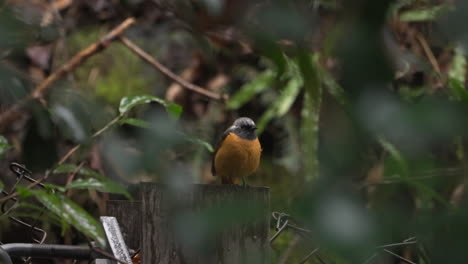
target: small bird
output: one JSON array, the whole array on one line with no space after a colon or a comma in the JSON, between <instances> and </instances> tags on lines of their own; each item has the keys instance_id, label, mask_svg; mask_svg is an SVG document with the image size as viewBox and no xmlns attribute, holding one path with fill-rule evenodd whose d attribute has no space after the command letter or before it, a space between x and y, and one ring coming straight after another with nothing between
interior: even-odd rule
<instances>
[{"instance_id":1,"label":"small bird","mask_svg":"<svg viewBox=\"0 0 468 264\"><path fill-rule=\"evenodd\" d=\"M259 166L261 153L262 149L256 133L257 127L252 119L245 117L237 118L232 126L227 129L224 133L213 156L212 169L212 175L221 177L222 184L239 184L241 179L243 184L245 187L245 178L255 172Z\"/></svg>"}]
</instances>

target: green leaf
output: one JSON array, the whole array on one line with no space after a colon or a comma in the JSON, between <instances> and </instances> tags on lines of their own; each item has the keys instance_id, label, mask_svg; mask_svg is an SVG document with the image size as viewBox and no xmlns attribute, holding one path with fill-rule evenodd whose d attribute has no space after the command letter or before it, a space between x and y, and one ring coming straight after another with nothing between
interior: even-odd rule
<instances>
[{"instance_id":1,"label":"green leaf","mask_svg":"<svg viewBox=\"0 0 468 264\"><path fill-rule=\"evenodd\" d=\"M280 99L278 103L276 114L277 117L281 117L287 113L296 99L300 91L303 84L303 83L302 79L298 78L293 78L288 81Z\"/></svg>"},{"instance_id":2,"label":"green leaf","mask_svg":"<svg viewBox=\"0 0 468 264\"><path fill-rule=\"evenodd\" d=\"M441 5L440 5L417 10L411 10L405 11L400 14L400 20L403 22L423 22L436 20L438 18L443 14L450 10L449 6L445 4Z\"/></svg>"},{"instance_id":3,"label":"green leaf","mask_svg":"<svg viewBox=\"0 0 468 264\"><path fill-rule=\"evenodd\" d=\"M46 189L46 190L51 191L56 190L61 192L65 192L66 190L67 189L63 186L52 184L46 184L44 185Z\"/></svg>"},{"instance_id":4,"label":"green leaf","mask_svg":"<svg viewBox=\"0 0 468 264\"><path fill-rule=\"evenodd\" d=\"M127 199L131 199L131 195L126 191L126 189L110 180L103 178L98 179L94 178L90 178L82 179L80 178L65 186L66 189L95 189L99 191L104 192L120 194L124 195Z\"/></svg>"},{"instance_id":5,"label":"green leaf","mask_svg":"<svg viewBox=\"0 0 468 264\"><path fill-rule=\"evenodd\" d=\"M180 132L178 132L184 139L190 142L201 146L205 148L210 152L214 152L214 150L213 146L209 143L201 139L187 135L187 134Z\"/></svg>"},{"instance_id":6,"label":"green leaf","mask_svg":"<svg viewBox=\"0 0 468 264\"><path fill-rule=\"evenodd\" d=\"M144 128L150 128L152 124L144 120L132 118L126 118L119 121L120 124L126 124L137 127Z\"/></svg>"},{"instance_id":7,"label":"green leaf","mask_svg":"<svg viewBox=\"0 0 468 264\"><path fill-rule=\"evenodd\" d=\"M182 108L181 106L166 100L160 98L155 96L147 95L133 95L131 96L127 96L121 99L119 108L120 116L125 114L135 107L139 105L146 104L153 102L159 103L164 106L171 117L175 120L179 118L182 112Z\"/></svg>"},{"instance_id":8,"label":"green leaf","mask_svg":"<svg viewBox=\"0 0 468 264\"><path fill-rule=\"evenodd\" d=\"M390 17L398 15L398 11L402 8L411 4L415 0L395 0L390 6L388 10L388 13Z\"/></svg>"},{"instance_id":9,"label":"green leaf","mask_svg":"<svg viewBox=\"0 0 468 264\"><path fill-rule=\"evenodd\" d=\"M322 67L318 64L316 64L320 73L321 78L322 76L324 88L326 88L329 94L330 93L337 101L337 102L344 106L348 105L349 103L344 90L338 83L332 75L323 67Z\"/></svg>"},{"instance_id":10,"label":"green leaf","mask_svg":"<svg viewBox=\"0 0 468 264\"><path fill-rule=\"evenodd\" d=\"M303 144L302 145L303 159L305 179L311 181L317 178L319 173L318 146L319 123L322 95L322 78L318 64L318 56L314 56L302 50L298 57L298 63L304 82L305 93L303 106L301 112L301 126L300 131Z\"/></svg>"},{"instance_id":11,"label":"green leaf","mask_svg":"<svg viewBox=\"0 0 468 264\"><path fill-rule=\"evenodd\" d=\"M391 158L395 161L398 167L398 178L408 185L413 187L422 195L436 200L447 207L451 207L451 204L447 202L447 201L443 196L438 193L432 188L422 183L415 179L411 179L410 168L409 164L400 152L394 145L382 138L379 138L379 141L383 148L389 153Z\"/></svg>"},{"instance_id":12,"label":"green leaf","mask_svg":"<svg viewBox=\"0 0 468 264\"><path fill-rule=\"evenodd\" d=\"M379 142L385 150L389 153L393 160L395 160L398 166L400 175L401 177L408 178L409 176L409 166L404 158L395 146L389 142L382 138L379 138Z\"/></svg>"},{"instance_id":13,"label":"green leaf","mask_svg":"<svg viewBox=\"0 0 468 264\"><path fill-rule=\"evenodd\" d=\"M12 211L13 215L13 216L20 217L26 217L38 219L42 221L51 222L59 227L61 224L66 226L63 227L66 231L69 227L68 223L62 221L62 219L55 214L49 211L42 206L36 203L37 205L31 203L25 202L22 202L18 203L18 209L22 208L29 209L23 212L19 210L16 210Z\"/></svg>"},{"instance_id":14,"label":"green leaf","mask_svg":"<svg viewBox=\"0 0 468 264\"><path fill-rule=\"evenodd\" d=\"M75 173L91 177L103 177L98 173L90 169L84 168L83 167L78 169L78 166L77 166L73 164L63 164L59 166L52 171L53 174Z\"/></svg>"},{"instance_id":15,"label":"green leaf","mask_svg":"<svg viewBox=\"0 0 468 264\"><path fill-rule=\"evenodd\" d=\"M33 194L31 190L23 187L21 186L17 186L16 188L18 193L21 198L26 198L32 195Z\"/></svg>"},{"instance_id":16,"label":"green leaf","mask_svg":"<svg viewBox=\"0 0 468 264\"><path fill-rule=\"evenodd\" d=\"M79 174L91 177L91 178L82 179L80 178L65 186L60 186L48 184L47 186L58 189L60 191L71 189L95 189L99 191L104 192L120 194L124 195L126 198L131 199L131 195L127 192L125 188L116 183L112 181L95 171L85 168L79 168L73 164L63 164L55 169L53 172L55 174L68 173L72 173L76 172Z\"/></svg>"},{"instance_id":17,"label":"green leaf","mask_svg":"<svg viewBox=\"0 0 468 264\"><path fill-rule=\"evenodd\" d=\"M285 86L282 90L280 95L276 98L272 104L260 118L258 122L257 121L258 133L261 134L268 123L274 118L278 118L284 116L289 110L293 104L297 97L303 85L303 79L299 74L297 70L297 66L294 61L288 60L288 67L285 78L288 78Z\"/></svg>"},{"instance_id":18,"label":"green leaf","mask_svg":"<svg viewBox=\"0 0 468 264\"><path fill-rule=\"evenodd\" d=\"M8 140L4 137L0 135L0 159L4 157L3 156L13 147L8 143Z\"/></svg>"},{"instance_id":19,"label":"green leaf","mask_svg":"<svg viewBox=\"0 0 468 264\"><path fill-rule=\"evenodd\" d=\"M4 187L4 183L0 180L0 193L2 191Z\"/></svg>"},{"instance_id":20,"label":"green leaf","mask_svg":"<svg viewBox=\"0 0 468 264\"><path fill-rule=\"evenodd\" d=\"M411 87L406 85L402 85L398 90L399 95L405 100L411 102L413 102L418 99L422 97L427 91L428 90L426 86L415 87Z\"/></svg>"},{"instance_id":21,"label":"green leaf","mask_svg":"<svg viewBox=\"0 0 468 264\"><path fill-rule=\"evenodd\" d=\"M106 241L103 229L99 222L91 216L81 207L61 194L48 193L45 191L29 190L30 194L34 195L47 209L55 214L67 223L71 225L97 242L101 246L106 246Z\"/></svg>"},{"instance_id":22,"label":"green leaf","mask_svg":"<svg viewBox=\"0 0 468 264\"><path fill-rule=\"evenodd\" d=\"M269 87L274 81L276 77L276 73L269 69L261 73L253 80L243 85L237 93L232 96L227 105L226 104L227 109L233 110L237 109L241 107L250 100L257 94L263 91Z\"/></svg>"},{"instance_id":23,"label":"green leaf","mask_svg":"<svg viewBox=\"0 0 468 264\"><path fill-rule=\"evenodd\" d=\"M262 133L266 126L273 118L277 117L281 117L288 112L298 95L301 89L302 85L302 79L298 78L291 78L287 83L280 95L273 103L271 107L262 115L257 125L259 134Z\"/></svg>"},{"instance_id":24,"label":"green leaf","mask_svg":"<svg viewBox=\"0 0 468 264\"><path fill-rule=\"evenodd\" d=\"M448 84L449 86L449 90L451 94L455 99L463 102L468 103L468 92L465 88L466 74L466 68L467 62L464 49L460 46L455 48L452 63L448 74L449 78Z\"/></svg>"}]
</instances>

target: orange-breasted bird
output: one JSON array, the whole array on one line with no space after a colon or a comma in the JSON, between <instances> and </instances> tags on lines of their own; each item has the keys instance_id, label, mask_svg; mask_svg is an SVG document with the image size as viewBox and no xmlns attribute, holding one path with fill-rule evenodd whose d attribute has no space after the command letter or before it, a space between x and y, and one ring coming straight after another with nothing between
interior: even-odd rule
<instances>
[{"instance_id":1,"label":"orange-breasted bird","mask_svg":"<svg viewBox=\"0 0 468 264\"><path fill-rule=\"evenodd\" d=\"M227 129L224 133L213 156L212 169L212 174L221 178L222 184L238 184L241 180L245 186L245 178L255 172L259 166L261 153L262 150L256 132L257 127L252 119L246 117L242 117L235 120L232 126Z\"/></svg>"}]
</instances>

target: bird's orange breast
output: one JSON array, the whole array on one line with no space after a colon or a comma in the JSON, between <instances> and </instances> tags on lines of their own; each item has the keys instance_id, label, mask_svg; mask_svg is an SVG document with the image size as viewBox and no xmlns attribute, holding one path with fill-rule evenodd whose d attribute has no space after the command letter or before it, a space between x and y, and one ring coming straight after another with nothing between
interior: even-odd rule
<instances>
[{"instance_id":1,"label":"bird's orange breast","mask_svg":"<svg viewBox=\"0 0 468 264\"><path fill-rule=\"evenodd\" d=\"M231 179L234 183L238 182L238 179L251 175L256 171L260 163L261 147L258 139L253 140L249 140L241 138L234 133L230 133L223 141L216 154L214 161L215 170L217 175L224 179Z\"/></svg>"}]
</instances>

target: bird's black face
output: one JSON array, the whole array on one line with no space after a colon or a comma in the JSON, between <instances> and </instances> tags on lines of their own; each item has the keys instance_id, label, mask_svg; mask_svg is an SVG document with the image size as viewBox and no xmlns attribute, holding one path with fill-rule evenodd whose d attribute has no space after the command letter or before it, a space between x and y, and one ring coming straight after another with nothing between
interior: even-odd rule
<instances>
[{"instance_id":1,"label":"bird's black face","mask_svg":"<svg viewBox=\"0 0 468 264\"><path fill-rule=\"evenodd\" d=\"M243 117L236 120L235 121L231 127L230 130L240 137L246 139L253 140L257 138L256 131L257 127L252 119L245 117Z\"/></svg>"}]
</instances>

